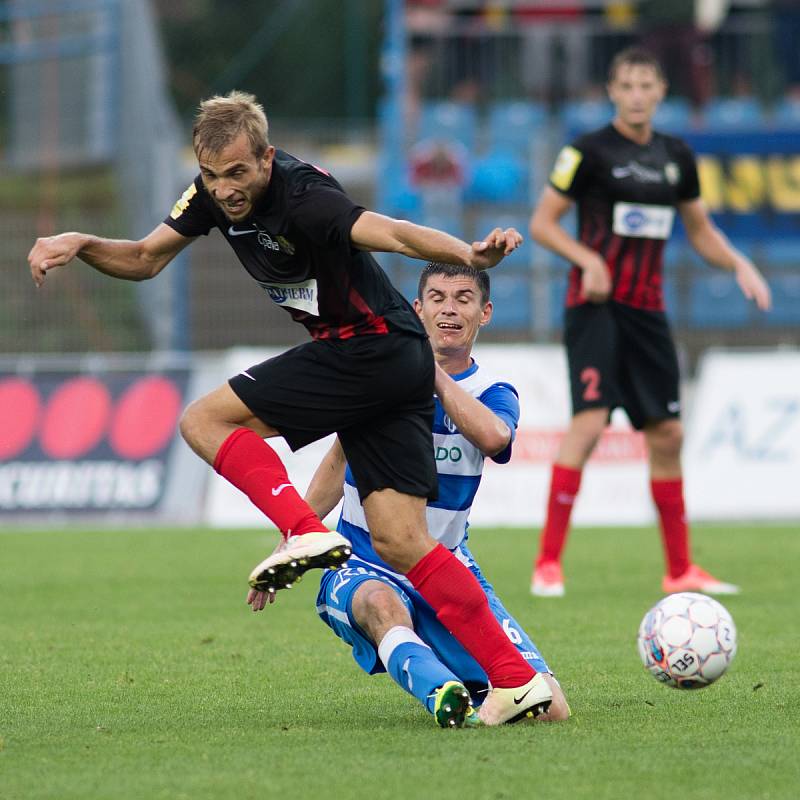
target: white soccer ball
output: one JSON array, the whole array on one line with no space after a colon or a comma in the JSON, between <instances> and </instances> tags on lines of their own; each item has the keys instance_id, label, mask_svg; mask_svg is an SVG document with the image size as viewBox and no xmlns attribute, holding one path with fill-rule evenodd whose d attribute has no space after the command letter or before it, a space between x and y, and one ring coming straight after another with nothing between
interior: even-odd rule
<instances>
[{"instance_id":1,"label":"white soccer ball","mask_svg":"<svg viewBox=\"0 0 800 800\"><path fill-rule=\"evenodd\" d=\"M670 595L661 600L647 612L640 625L638 633L638 650L645 668L658 680L672 687L684 689L699 689L711 684L724 674L737 650L737 633L731 615L719 602L704 594L684 592Z\"/></svg>"}]
</instances>

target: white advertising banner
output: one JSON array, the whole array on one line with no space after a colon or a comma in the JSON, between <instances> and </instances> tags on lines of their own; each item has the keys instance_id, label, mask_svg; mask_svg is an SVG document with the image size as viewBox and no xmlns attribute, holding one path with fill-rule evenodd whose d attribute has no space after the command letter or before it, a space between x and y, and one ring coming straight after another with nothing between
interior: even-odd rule
<instances>
[{"instance_id":1,"label":"white advertising banner","mask_svg":"<svg viewBox=\"0 0 800 800\"><path fill-rule=\"evenodd\" d=\"M520 395L521 419L511 462L501 466L487 460L483 481L471 514L472 525L538 527L543 523L550 477L550 465L569 419L570 407L566 361L563 348L556 346L487 346L476 347L475 356L482 368L513 384ZM654 519L649 494L643 436L632 430L623 413L615 415L585 471L573 519L577 525L636 525L650 523ZM208 524L223 527L254 527L266 525L264 517L254 509L244 495L215 474L210 483L206 509ZM318 464L330 445L329 438L292 453L280 438L270 442L284 460L290 477L300 492L304 492ZM223 361L226 378L273 355L279 351L244 348L230 351Z\"/></svg>"},{"instance_id":2,"label":"white advertising banner","mask_svg":"<svg viewBox=\"0 0 800 800\"><path fill-rule=\"evenodd\" d=\"M765 352L715 352L707 354L701 363L684 452L688 513L694 519L800 519L800 350Z\"/></svg>"}]
</instances>

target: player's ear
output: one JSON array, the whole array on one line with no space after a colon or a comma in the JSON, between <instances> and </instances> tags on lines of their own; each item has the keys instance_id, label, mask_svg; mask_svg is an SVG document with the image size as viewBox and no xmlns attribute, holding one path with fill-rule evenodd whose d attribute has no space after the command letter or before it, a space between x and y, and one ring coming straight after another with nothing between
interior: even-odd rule
<instances>
[{"instance_id":1,"label":"player's ear","mask_svg":"<svg viewBox=\"0 0 800 800\"><path fill-rule=\"evenodd\" d=\"M482 310L481 318L479 322L479 326L484 326L489 323L492 317L493 311L493 304L491 301L487 301Z\"/></svg>"},{"instance_id":2,"label":"player's ear","mask_svg":"<svg viewBox=\"0 0 800 800\"><path fill-rule=\"evenodd\" d=\"M418 316L422 319L422 304L419 298L415 298L413 301L413 307Z\"/></svg>"}]
</instances>

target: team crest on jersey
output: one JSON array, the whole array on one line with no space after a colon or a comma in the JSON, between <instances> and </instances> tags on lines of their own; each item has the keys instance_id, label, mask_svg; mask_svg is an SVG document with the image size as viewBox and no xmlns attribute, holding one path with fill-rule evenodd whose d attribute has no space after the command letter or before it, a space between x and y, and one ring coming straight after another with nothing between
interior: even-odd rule
<instances>
[{"instance_id":1,"label":"team crest on jersey","mask_svg":"<svg viewBox=\"0 0 800 800\"><path fill-rule=\"evenodd\" d=\"M577 170L583 158L583 154L578 150L571 146L565 146L560 152L556 160L554 167L550 176L550 180L558 189L567 190L571 185Z\"/></svg>"},{"instance_id":2,"label":"team crest on jersey","mask_svg":"<svg viewBox=\"0 0 800 800\"><path fill-rule=\"evenodd\" d=\"M275 237L275 240L279 246L281 251L291 256L295 253L295 246L284 237L279 235Z\"/></svg>"},{"instance_id":3,"label":"team crest on jersey","mask_svg":"<svg viewBox=\"0 0 800 800\"><path fill-rule=\"evenodd\" d=\"M671 185L677 185L680 179L680 170L677 164L673 162L669 162L664 166L664 171L667 182Z\"/></svg>"},{"instance_id":4,"label":"team crest on jersey","mask_svg":"<svg viewBox=\"0 0 800 800\"><path fill-rule=\"evenodd\" d=\"M188 206L191 200L195 195L197 191L195 184L193 182L184 192L182 195L174 205L170 213L170 218L174 219L178 219Z\"/></svg>"}]
</instances>

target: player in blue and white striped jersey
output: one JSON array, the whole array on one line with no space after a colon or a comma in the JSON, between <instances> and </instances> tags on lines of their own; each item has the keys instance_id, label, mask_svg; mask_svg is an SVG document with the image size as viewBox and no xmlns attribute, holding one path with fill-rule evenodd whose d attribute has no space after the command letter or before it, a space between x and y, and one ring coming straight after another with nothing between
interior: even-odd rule
<instances>
[{"instance_id":1,"label":"player in blue and white striped jersey","mask_svg":"<svg viewBox=\"0 0 800 800\"><path fill-rule=\"evenodd\" d=\"M433 442L439 481L439 498L427 504L427 521L432 537L449 549L476 575L488 598L491 609L514 645L548 685L553 702L543 704L533 716L541 720L562 720L570 714L564 695L531 639L508 612L483 576L467 546L469 511L478 488L486 456L501 464L509 460L520 411L517 394L511 383L495 379L477 365L470 354L480 327L488 323L492 313L488 274L460 266L430 263L421 274L415 308L429 333L436 361L436 405L433 426ZM339 571L324 573L317 601L318 614L352 648L355 661L370 675L386 670L402 688L417 698L443 727L459 727L483 721L493 725L491 709L472 710L480 705L488 686L487 675L437 619L433 610L402 575L392 570L375 552L354 481L337 440L319 467L305 497L317 513L325 516L345 496L338 530L352 542L353 556Z\"/></svg>"}]
</instances>

